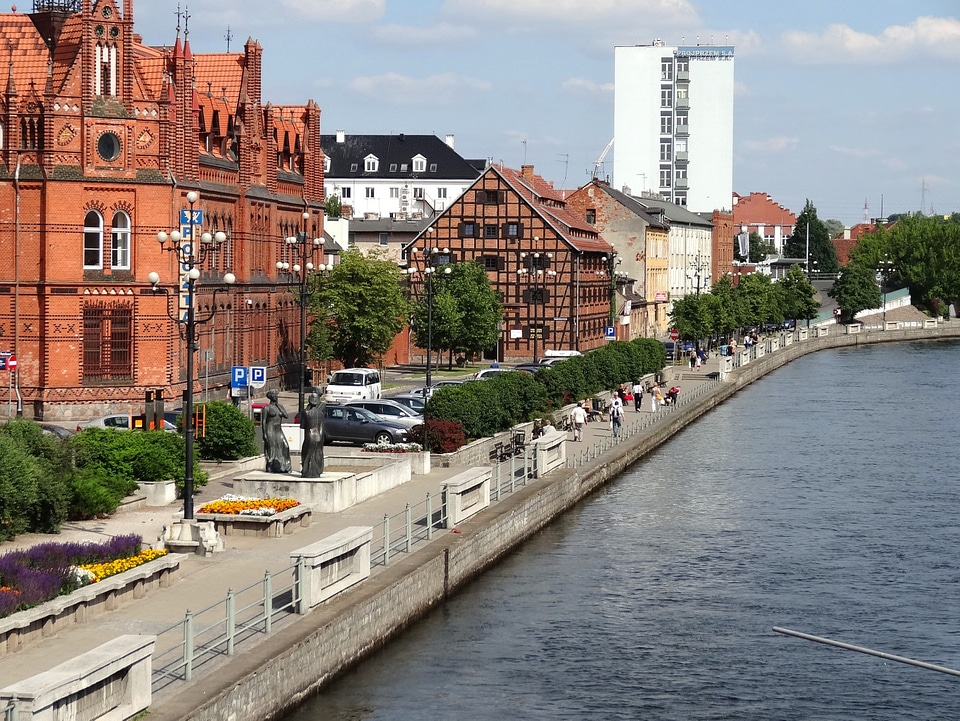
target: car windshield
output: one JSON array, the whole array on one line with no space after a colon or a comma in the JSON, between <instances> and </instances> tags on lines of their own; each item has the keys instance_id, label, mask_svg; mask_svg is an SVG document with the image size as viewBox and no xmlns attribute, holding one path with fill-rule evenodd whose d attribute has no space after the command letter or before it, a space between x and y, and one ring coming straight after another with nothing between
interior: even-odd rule
<instances>
[{"instance_id":1,"label":"car windshield","mask_svg":"<svg viewBox=\"0 0 960 721\"><path fill-rule=\"evenodd\" d=\"M329 384L339 386L363 386L363 375L359 373L345 372L335 372L331 378Z\"/></svg>"},{"instance_id":2,"label":"car windshield","mask_svg":"<svg viewBox=\"0 0 960 721\"><path fill-rule=\"evenodd\" d=\"M370 411L364 408L357 407L351 409L352 414L354 414L357 420L377 421L378 420L377 416Z\"/></svg>"}]
</instances>

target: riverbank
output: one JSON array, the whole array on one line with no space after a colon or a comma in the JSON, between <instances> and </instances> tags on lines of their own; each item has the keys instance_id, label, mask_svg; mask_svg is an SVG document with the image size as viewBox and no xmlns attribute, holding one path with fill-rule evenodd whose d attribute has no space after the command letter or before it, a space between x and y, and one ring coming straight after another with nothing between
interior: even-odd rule
<instances>
[{"instance_id":1,"label":"riverbank","mask_svg":"<svg viewBox=\"0 0 960 721\"><path fill-rule=\"evenodd\" d=\"M564 511L619 474L741 388L795 358L818 350L897 340L930 340L960 338L960 323L949 323L934 329L850 335L834 335L793 343L727 374L724 382L713 382L695 400L672 409L640 433L601 453L591 464L558 470L520 489L450 533L438 534L435 540L398 560L357 586L265 638L254 649L231 658L200 680L157 699L150 709L151 719L265 719L280 716L350 665L357 662ZM161 612L156 603L178 606L163 613L179 612L200 600L188 597L190 583L231 586L231 568L272 557L286 562L285 548L271 542L241 546L213 564L202 562L172 591L183 596L177 604L168 596L140 601L134 608L140 616ZM87 631L98 635L101 642L130 629L109 616ZM338 513L340 525L356 525L360 510ZM14 654L0 658L0 673L20 656ZM74 648L71 633L54 638ZM592 424L591 433L605 434L603 424ZM379 501L396 504L401 496L394 495Z\"/></svg>"}]
</instances>

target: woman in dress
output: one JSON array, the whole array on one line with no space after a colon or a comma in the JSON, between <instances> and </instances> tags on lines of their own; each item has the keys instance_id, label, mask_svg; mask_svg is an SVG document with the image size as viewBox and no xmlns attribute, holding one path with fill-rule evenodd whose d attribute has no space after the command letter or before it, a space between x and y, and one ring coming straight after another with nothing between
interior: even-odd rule
<instances>
[{"instance_id":1,"label":"woman in dress","mask_svg":"<svg viewBox=\"0 0 960 721\"><path fill-rule=\"evenodd\" d=\"M289 445L281 425L287 417L287 413L283 406L279 404L277 391L272 389L265 394L270 402L261 412L261 420L266 466L266 471L270 473L289 473L291 469L291 463Z\"/></svg>"},{"instance_id":2,"label":"woman in dress","mask_svg":"<svg viewBox=\"0 0 960 721\"><path fill-rule=\"evenodd\" d=\"M321 402L319 394L313 393L309 398L301 425L303 432L303 443L301 451L301 478L317 478L322 475L324 467L323 424L326 404Z\"/></svg>"}]
</instances>

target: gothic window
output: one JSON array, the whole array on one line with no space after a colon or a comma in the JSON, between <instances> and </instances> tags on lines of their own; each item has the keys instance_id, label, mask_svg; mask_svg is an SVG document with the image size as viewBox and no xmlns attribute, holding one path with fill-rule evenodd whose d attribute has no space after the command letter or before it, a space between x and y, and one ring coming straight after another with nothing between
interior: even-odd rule
<instances>
[{"instance_id":1,"label":"gothic window","mask_svg":"<svg viewBox=\"0 0 960 721\"><path fill-rule=\"evenodd\" d=\"M97 211L91 210L86 213L84 228L83 261L83 269L101 269L103 258L103 218Z\"/></svg>"},{"instance_id":2,"label":"gothic window","mask_svg":"<svg viewBox=\"0 0 960 721\"><path fill-rule=\"evenodd\" d=\"M111 241L111 268L116 269L125 270L130 268L130 221L129 217L126 213L121 211L116 213L113 218Z\"/></svg>"},{"instance_id":3,"label":"gothic window","mask_svg":"<svg viewBox=\"0 0 960 721\"><path fill-rule=\"evenodd\" d=\"M95 48L95 59L94 76L95 94L106 97L115 97L117 93L117 49L115 44L98 43Z\"/></svg>"},{"instance_id":4,"label":"gothic window","mask_svg":"<svg viewBox=\"0 0 960 721\"><path fill-rule=\"evenodd\" d=\"M123 380L130 381L133 375L132 350L132 324L133 314L131 305L108 305L100 302L83 307L83 377L85 382L114 382Z\"/></svg>"}]
</instances>

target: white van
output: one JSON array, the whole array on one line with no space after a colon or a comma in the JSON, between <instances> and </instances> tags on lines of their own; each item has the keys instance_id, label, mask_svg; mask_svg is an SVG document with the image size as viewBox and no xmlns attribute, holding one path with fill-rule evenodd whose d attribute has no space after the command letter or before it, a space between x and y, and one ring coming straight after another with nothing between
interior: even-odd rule
<instances>
[{"instance_id":1,"label":"white van","mask_svg":"<svg viewBox=\"0 0 960 721\"><path fill-rule=\"evenodd\" d=\"M355 399L372 400L381 399L382 387L379 373L376 369L364 368L351 368L334 372L329 379L325 392L326 401L332 403L339 403Z\"/></svg>"},{"instance_id":2,"label":"white van","mask_svg":"<svg viewBox=\"0 0 960 721\"><path fill-rule=\"evenodd\" d=\"M582 355L581 352L574 350L559 350L549 349L544 352L544 356L540 359L539 364L543 366L548 366L576 356Z\"/></svg>"}]
</instances>

